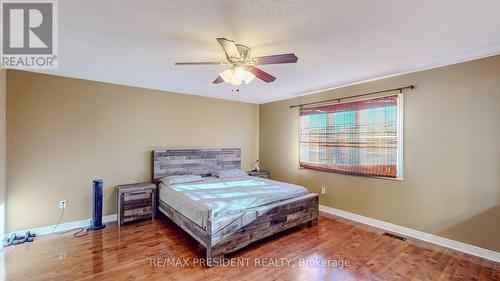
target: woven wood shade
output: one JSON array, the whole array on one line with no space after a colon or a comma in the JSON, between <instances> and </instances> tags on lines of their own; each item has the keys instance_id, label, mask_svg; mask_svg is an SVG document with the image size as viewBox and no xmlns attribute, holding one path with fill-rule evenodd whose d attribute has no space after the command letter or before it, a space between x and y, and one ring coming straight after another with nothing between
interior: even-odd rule
<instances>
[{"instance_id":1,"label":"woven wood shade","mask_svg":"<svg viewBox=\"0 0 500 281\"><path fill-rule=\"evenodd\" d=\"M399 95L394 95L357 101L322 105L300 109L299 116L299 133L300 151L299 162L301 167L325 171L357 175L398 178L398 153L399 149L398 136L398 117Z\"/></svg>"}]
</instances>

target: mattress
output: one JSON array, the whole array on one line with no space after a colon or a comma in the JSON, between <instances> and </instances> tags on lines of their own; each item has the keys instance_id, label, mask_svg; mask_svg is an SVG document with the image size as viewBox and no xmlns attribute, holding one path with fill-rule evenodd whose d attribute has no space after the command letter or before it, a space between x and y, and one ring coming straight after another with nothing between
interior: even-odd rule
<instances>
[{"instance_id":1,"label":"mattress","mask_svg":"<svg viewBox=\"0 0 500 281\"><path fill-rule=\"evenodd\" d=\"M247 176L221 179L212 177L208 177L198 182L169 185L161 183L159 187L159 199L182 214L196 224L212 234L221 233L229 234L236 230L225 228L236 220L240 221L237 225L242 226L246 225L281 201L307 194L307 189L301 186L266 179ZM209 220L212 226L209 230L207 227Z\"/></svg>"}]
</instances>

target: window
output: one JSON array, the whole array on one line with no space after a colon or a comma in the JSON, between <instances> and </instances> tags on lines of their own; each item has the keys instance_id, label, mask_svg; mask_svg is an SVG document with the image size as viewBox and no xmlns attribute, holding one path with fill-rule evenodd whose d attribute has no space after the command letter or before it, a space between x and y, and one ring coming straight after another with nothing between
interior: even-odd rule
<instances>
[{"instance_id":1,"label":"window","mask_svg":"<svg viewBox=\"0 0 500 281\"><path fill-rule=\"evenodd\" d=\"M300 108L299 127L299 136L300 148L299 163L301 167L318 170L357 175L396 178L402 178L402 152L401 131L402 94L357 101Z\"/></svg>"}]
</instances>

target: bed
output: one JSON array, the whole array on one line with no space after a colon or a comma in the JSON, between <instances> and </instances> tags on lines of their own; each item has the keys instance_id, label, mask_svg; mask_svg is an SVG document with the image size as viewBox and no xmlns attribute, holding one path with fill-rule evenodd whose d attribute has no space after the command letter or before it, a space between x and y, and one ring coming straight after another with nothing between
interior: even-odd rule
<instances>
[{"instance_id":1,"label":"bed","mask_svg":"<svg viewBox=\"0 0 500 281\"><path fill-rule=\"evenodd\" d=\"M241 151L238 147L224 149L194 149L172 150L153 150L153 180L158 186L158 208L161 212L194 238L206 249L206 261L208 265L230 253L242 248L253 242L298 225L306 223L309 227L316 225L318 221L318 195L307 191L304 187L296 185L261 178L246 176L231 177L222 179L211 177L212 172L223 170L239 169L241 165ZM202 180L195 182L168 184L161 182L162 178L169 176L182 174L203 175Z\"/></svg>"}]
</instances>

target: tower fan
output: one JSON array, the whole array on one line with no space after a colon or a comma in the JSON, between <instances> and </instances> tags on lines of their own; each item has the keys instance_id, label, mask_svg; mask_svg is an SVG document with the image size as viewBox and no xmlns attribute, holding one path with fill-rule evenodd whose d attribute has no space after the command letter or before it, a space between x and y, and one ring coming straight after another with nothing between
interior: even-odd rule
<instances>
[{"instance_id":1,"label":"tower fan","mask_svg":"<svg viewBox=\"0 0 500 281\"><path fill-rule=\"evenodd\" d=\"M106 226L102 224L102 209L103 187L103 180L98 179L100 180L94 180L92 186L92 199L93 197L92 206L92 218L89 230L97 230L102 229Z\"/></svg>"}]
</instances>

